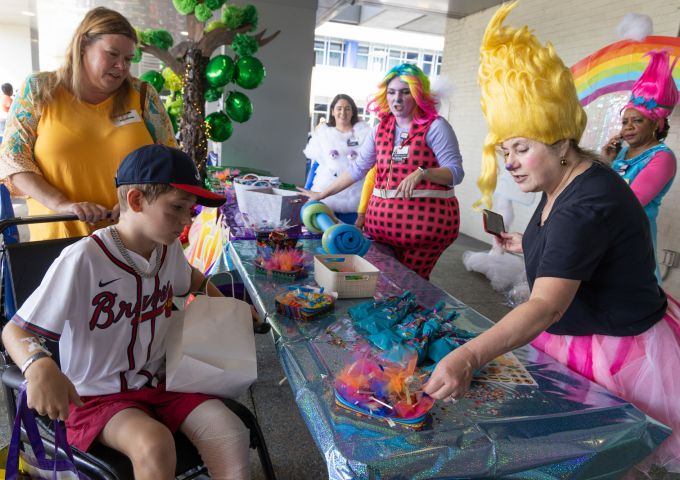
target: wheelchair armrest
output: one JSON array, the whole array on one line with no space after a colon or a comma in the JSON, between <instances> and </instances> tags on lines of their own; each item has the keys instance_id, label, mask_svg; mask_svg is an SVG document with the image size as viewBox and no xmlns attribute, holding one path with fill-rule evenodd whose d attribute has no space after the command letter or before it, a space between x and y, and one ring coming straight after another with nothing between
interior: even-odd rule
<instances>
[{"instance_id":1,"label":"wheelchair armrest","mask_svg":"<svg viewBox=\"0 0 680 480\"><path fill-rule=\"evenodd\" d=\"M271 329L271 325L270 324L265 322L262 322L255 325L254 325L253 329L255 334L264 334L268 333Z\"/></svg>"},{"instance_id":2,"label":"wheelchair armrest","mask_svg":"<svg viewBox=\"0 0 680 480\"><path fill-rule=\"evenodd\" d=\"M13 389L17 390L25 380L18 366L12 364L7 366L2 373L2 383L7 386Z\"/></svg>"}]
</instances>

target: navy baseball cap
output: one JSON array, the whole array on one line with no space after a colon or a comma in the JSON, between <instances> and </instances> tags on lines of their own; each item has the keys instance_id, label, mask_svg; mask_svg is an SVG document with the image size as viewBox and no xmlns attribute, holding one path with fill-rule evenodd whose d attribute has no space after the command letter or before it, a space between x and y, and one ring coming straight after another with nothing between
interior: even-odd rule
<instances>
[{"instance_id":1,"label":"navy baseball cap","mask_svg":"<svg viewBox=\"0 0 680 480\"><path fill-rule=\"evenodd\" d=\"M185 153L178 149L157 144L143 146L133 151L124 158L118 168L115 180L117 186L135 184L168 184L173 187L191 193L197 197L197 204L209 207L217 207L225 203L227 197L203 189L199 173L192 159Z\"/></svg>"}]
</instances>

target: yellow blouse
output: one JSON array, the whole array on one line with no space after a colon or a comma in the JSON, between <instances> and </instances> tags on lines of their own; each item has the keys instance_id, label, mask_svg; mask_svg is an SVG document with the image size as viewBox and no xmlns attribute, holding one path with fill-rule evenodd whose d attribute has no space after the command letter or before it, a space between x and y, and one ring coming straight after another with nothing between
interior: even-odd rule
<instances>
[{"instance_id":1,"label":"yellow blouse","mask_svg":"<svg viewBox=\"0 0 680 480\"><path fill-rule=\"evenodd\" d=\"M29 79L25 87L24 108L10 114L15 123L7 145L3 142L0 158L0 178L13 190L8 176L25 171L42 174L47 182L73 201L86 201L100 204L110 209L118 203L114 179L118 165L127 154L138 147L156 142L176 147L169 120L155 91L149 87L144 113L140 107L139 80L134 80L126 114L114 120L109 117L113 101L112 97L98 104L79 101L65 89L59 89L53 100L38 114L33 104ZM81 221L30 225L31 240L39 240L87 235L106 224L89 225ZM43 215L56 213L29 197L27 201L29 215ZM162 122L149 122L146 118L155 114L168 120L166 125ZM32 144L32 155L26 155L27 148ZM33 116L26 118L26 110Z\"/></svg>"}]
</instances>

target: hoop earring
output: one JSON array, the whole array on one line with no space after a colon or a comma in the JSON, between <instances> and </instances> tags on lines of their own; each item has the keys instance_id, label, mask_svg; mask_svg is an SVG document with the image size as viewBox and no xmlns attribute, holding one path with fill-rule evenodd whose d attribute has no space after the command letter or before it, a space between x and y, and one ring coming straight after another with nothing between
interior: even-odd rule
<instances>
[{"instance_id":1,"label":"hoop earring","mask_svg":"<svg viewBox=\"0 0 680 480\"><path fill-rule=\"evenodd\" d=\"M562 157L560 160L560 165L562 166L566 166L567 164L567 162L566 157Z\"/></svg>"}]
</instances>

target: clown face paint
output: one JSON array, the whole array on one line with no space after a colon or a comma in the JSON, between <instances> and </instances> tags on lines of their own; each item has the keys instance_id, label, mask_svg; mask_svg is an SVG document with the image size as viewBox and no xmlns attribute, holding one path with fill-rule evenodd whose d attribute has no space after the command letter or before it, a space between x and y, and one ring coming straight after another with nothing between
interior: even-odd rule
<instances>
[{"instance_id":1,"label":"clown face paint","mask_svg":"<svg viewBox=\"0 0 680 480\"><path fill-rule=\"evenodd\" d=\"M415 100L411 94L408 84L402 81L399 77L394 77L388 84L386 94L387 101L391 112L398 120L406 120L410 121L413 117L413 115L416 104Z\"/></svg>"}]
</instances>

